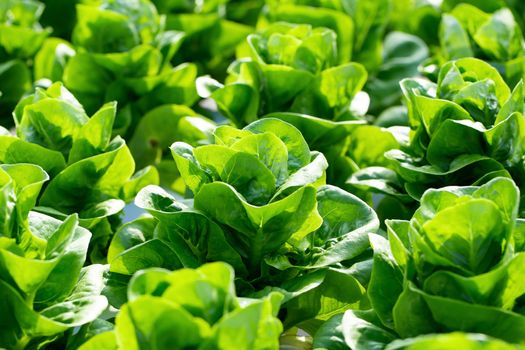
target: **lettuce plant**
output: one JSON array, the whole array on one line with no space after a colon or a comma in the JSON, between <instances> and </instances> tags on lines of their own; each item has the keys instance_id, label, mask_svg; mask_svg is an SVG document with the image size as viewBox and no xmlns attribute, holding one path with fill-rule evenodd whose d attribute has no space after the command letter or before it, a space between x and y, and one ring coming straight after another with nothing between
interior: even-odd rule
<instances>
[{"instance_id":1,"label":"lettuce plant","mask_svg":"<svg viewBox=\"0 0 525 350\"><path fill-rule=\"evenodd\" d=\"M12 349L37 349L56 338L68 329L91 322L107 308L107 299L100 294L103 287L102 276L104 269L103 265L93 265L83 268L91 235L89 231L78 226L79 221L76 214L67 217L61 221L33 210L42 185L50 178L39 166L30 164L0 164L0 188L2 208L0 222L2 229L0 235L0 324L0 347Z\"/></svg>"},{"instance_id":2,"label":"lettuce plant","mask_svg":"<svg viewBox=\"0 0 525 350\"><path fill-rule=\"evenodd\" d=\"M279 337L282 330L281 322L276 317L282 296L274 292L267 297L258 299L238 298L235 293L234 273L231 267L224 263L210 263L195 269L183 269L172 272L160 269L149 269L141 271L134 275L128 286L128 302L121 308L116 317L114 330L97 335L81 346L80 350L99 349L142 349L151 347L157 349L243 349L250 350L279 349Z\"/></svg>"},{"instance_id":3,"label":"lettuce plant","mask_svg":"<svg viewBox=\"0 0 525 350\"><path fill-rule=\"evenodd\" d=\"M229 69L229 74L225 85L206 79L197 80L201 97L212 97L223 114L237 125L241 126L264 114L274 112L297 112L327 119L340 120L362 119L370 106L372 113L377 115L385 108L399 103L400 96L398 80L417 75L417 65L428 57L428 48L418 37L396 32L391 33L384 38L385 29L389 16L389 1L378 2L358 1L351 5L345 2L291 1L271 1L259 22L260 31L248 37L247 44L238 49L238 59ZM351 63L352 51L356 61L362 65ZM249 58L259 65L246 62L245 58ZM367 83L367 74L363 68L369 71L369 80ZM316 75L313 80L308 72ZM343 87L335 90L335 86ZM365 92L359 91L364 87Z\"/></svg>"},{"instance_id":4,"label":"lettuce plant","mask_svg":"<svg viewBox=\"0 0 525 350\"><path fill-rule=\"evenodd\" d=\"M50 33L50 29L42 27L39 23L39 18L45 6L41 2L30 0L4 0L0 5L0 94L0 116L3 125L9 124L9 114L23 94L31 89L33 80L31 62L46 38Z\"/></svg>"},{"instance_id":5,"label":"lettuce plant","mask_svg":"<svg viewBox=\"0 0 525 350\"><path fill-rule=\"evenodd\" d=\"M523 52L523 25L517 20L522 12L522 4L513 0L503 1L473 1L447 0L437 4L431 1L397 1L393 3L394 7L391 24L394 29L415 35L422 39L431 49L432 57L425 61L420 68L423 73L432 80L437 80L439 69L446 61L467 57L475 57L486 61L496 67L510 86L514 87L523 76L522 60Z\"/></svg>"},{"instance_id":6,"label":"lettuce plant","mask_svg":"<svg viewBox=\"0 0 525 350\"><path fill-rule=\"evenodd\" d=\"M370 96L370 113L376 116L387 107L399 104L401 96L398 85L399 80L417 75L417 68L428 56L428 50L426 44L416 36L400 32L393 32L387 33L396 5L399 1L385 0L370 1L366 0L349 1L288 0L284 1L268 1L268 10L266 15L261 17L259 27L269 22L283 21L291 23L309 24L315 27L326 27L333 30L337 34L338 60L339 64L347 63L351 60L362 64L368 72L369 78L364 89Z\"/></svg>"},{"instance_id":7,"label":"lettuce plant","mask_svg":"<svg viewBox=\"0 0 525 350\"><path fill-rule=\"evenodd\" d=\"M349 315L351 324L359 325L356 331L348 336L358 343L360 334L370 334L369 342L387 343L398 337L405 338L437 332L450 331L460 331L485 334L512 343L523 343L523 330L525 319L521 313L523 296L525 291L519 283L523 260L523 221L517 218L519 203L519 190L511 179L496 178L481 186L447 187L426 191L421 200L421 205L410 221L396 220L387 220L388 232L388 241L383 237L372 233L370 240L374 250L374 265L368 292L373 311Z\"/></svg>"},{"instance_id":8,"label":"lettuce plant","mask_svg":"<svg viewBox=\"0 0 525 350\"><path fill-rule=\"evenodd\" d=\"M187 185L194 195L194 207L222 225L229 226L236 234L227 236L246 263L248 272L253 276L259 276L264 258L285 243L289 244L292 250L305 251L307 247L303 238L323 225L318 212L318 195L325 192L327 201L334 192L330 189L315 191L325 180L326 160L322 154L311 153L306 143L297 129L287 123L274 119L263 119L248 126L242 130L224 126L215 130L215 145L203 146L192 149L185 144L175 143L172 148L178 168ZM222 198L226 205L215 207L212 198ZM316 265L316 259L322 258L313 254L306 263ZM235 220L231 215L232 211L240 214Z\"/></svg>"},{"instance_id":9,"label":"lettuce plant","mask_svg":"<svg viewBox=\"0 0 525 350\"><path fill-rule=\"evenodd\" d=\"M441 49L438 56L434 60L439 65L451 60L466 57L475 57L483 59L490 63L498 69L508 84L513 87L523 78L524 43L521 30L511 11L506 8L499 9L493 13L487 13L472 5L466 4L459 4L449 13L444 13L441 20L439 36Z\"/></svg>"},{"instance_id":10,"label":"lettuce plant","mask_svg":"<svg viewBox=\"0 0 525 350\"><path fill-rule=\"evenodd\" d=\"M191 228L187 233L198 234L184 245L174 244L173 249L183 249L177 255L185 266L195 267L209 260L223 260L236 267L240 276L246 276L249 270L254 277L259 277L264 257L282 245L294 236L296 242L320 226L321 220L317 212L316 188L324 182L324 171L327 165L324 156L318 153L311 154L299 131L290 125L277 120L267 119L251 124L245 131L222 125L214 131L216 143L194 148L187 144L175 143L171 147L178 169L188 188L195 196L193 205L196 211L177 201L163 190L149 187L141 191L136 201L137 205L146 209L169 227L177 226L177 217L193 218L184 225L201 222L202 233ZM231 248L231 243L225 239L226 232L212 220L230 226L237 231L235 241L236 249ZM216 244L209 247L217 252L208 252L208 247L198 243L208 234L217 235ZM213 208L214 199L218 195L230 204ZM245 214L242 220L233 221L232 210ZM216 259L213 255L225 253L233 258ZM167 229L156 231L171 235L175 231ZM288 224L276 230L284 221ZM181 235L186 230L179 230Z\"/></svg>"},{"instance_id":11,"label":"lettuce plant","mask_svg":"<svg viewBox=\"0 0 525 350\"><path fill-rule=\"evenodd\" d=\"M378 255L373 258L378 265L393 262L387 257L394 257L394 276L400 271L405 283L392 286L391 295L397 296L381 300L382 293L377 284L384 270L378 269L377 275L372 277L369 293L372 304L383 322L392 326L402 337L423 334L436 327L448 329L483 333L511 342L522 342L523 316L518 313L521 307L520 298L525 291L514 283L519 279L522 250L521 220L517 220L519 204L519 190L511 179L497 178L479 187L447 187L425 192L419 208L410 221L388 221L391 256L384 241L375 235L370 239ZM409 321L408 312L415 312L420 308L424 308L428 319L424 321L420 319ZM499 319L498 325L492 324L495 318ZM391 312L390 305L394 300L395 306ZM401 286L402 293L393 292Z\"/></svg>"},{"instance_id":12,"label":"lettuce plant","mask_svg":"<svg viewBox=\"0 0 525 350\"><path fill-rule=\"evenodd\" d=\"M262 31L248 36L246 47L238 52L239 59L228 68L229 76L224 85L204 76L197 81L201 97L211 97L217 104L219 111L236 125L243 126L254 121L260 116L271 112L286 111L304 113L328 119L343 120L355 119L363 116L368 106L367 94L359 93L366 80L367 74L362 65L355 63L337 65L340 59L340 49L336 44L336 36L333 31L325 28L314 28L309 25L298 25L286 23L275 23Z\"/></svg>"},{"instance_id":13,"label":"lettuce plant","mask_svg":"<svg viewBox=\"0 0 525 350\"><path fill-rule=\"evenodd\" d=\"M277 119L267 118L253 123L241 130L226 126L218 127L214 132L215 144L193 147L183 143L174 143L171 148L181 175L194 197L190 203L176 199L159 187L147 186L138 194L135 203L149 212L153 217L140 218L122 227L113 238L108 254L111 273L128 276L148 266L175 269L182 267L197 267L207 262L222 261L229 263L236 270L239 292L243 295L265 295L274 289L284 293L287 312L284 322L287 328L305 321L314 320L309 326L314 329L336 308L345 308L351 305L367 305L363 287L367 282L370 253L367 233L377 230L379 223L373 210L356 197L336 187L324 185L326 161L322 154L310 151L300 132L293 126ZM325 301L321 305L305 311L303 307L318 298ZM331 304L329 296L334 294L339 302ZM342 285L351 293L342 293Z\"/></svg>"},{"instance_id":14,"label":"lettuce plant","mask_svg":"<svg viewBox=\"0 0 525 350\"><path fill-rule=\"evenodd\" d=\"M385 156L393 161L397 173L403 181L405 188L397 193L402 196L405 192L417 200L426 188L450 185L461 185L480 184L498 176L513 177L519 187L523 184L523 172L523 85L519 82L512 92L497 71L487 63L473 58L465 58L447 63L441 70L437 84L422 80L407 79L401 82L408 109L410 126L409 140L403 143L401 149L388 151ZM370 177L378 180L378 189L391 181L387 178L377 173Z\"/></svg>"},{"instance_id":15,"label":"lettuce plant","mask_svg":"<svg viewBox=\"0 0 525 350\"><path fill-rule=\"evenodd\" d=\"M338 64L343 64L351 61L354 50L354 44L359 45L358 40L354 40L354 38L361 35L363 40L369 32L365 30L356 34L356 26L351 16L346 10L352 11L358 9L347 7L340 1L325 2L313 0L314 1L306 0L286 0L284 1L268 1L267 10L259 20L259 26L264 25L266 21L271 23L280 22L284 22L292 24L306 24L316 28L320 27L332 30L336 36L336 45L338 50L337 61ZM372 46L375 45L376 41L372 39L367 43ZM372 16L368 19L375 20L376 16ZM377 17L379 23L381 15ZM371 31L376 30L370 26ZM370 6L376 6L376 2ZM386 10L384 6L382 9Z\"/></svg>"},{"instance_id":16,"label":"lettuce plant","mask_svg":"<svg viewBox=\"0 0 525 350\"><path fill-rule=\"evenodd\" d=\"M181 44L184 34L176 31L165 31L163 17L159 16L155 7L149 0L134 1L130 2L108 0L106 1L90 1L77 5L77 21L72 34L72 42L77 52L65 66L62 79L66 87L72 91L89 113L93 113L105 103L114 100L119 101L120 109L115 124L115 134L130 136L135 129L138 121L146 112L162 104L179 104L192 105L197 99L194 83L197 72L196 66L187 63L173 68L169 61Z\"/></svg>"},{"instance_id":17,"label":"lettuce plant","mask_svg":"<svg viewBox=\"0 0 525 350\"><path fill-rule=\"evenodd\" d=\"M69 215L77 212L82 226L93 230L94 238L92 242L94 260L105 259L101 254L111 236L112 226L123 208L126 201L130 201L142 186L159 181L155 168L146 168L136 173L134 161L123 139L118 136L111 139L112 128L116 113L116 103L106 104L90 118L72 94L58 82L46 90L40 89L20 102L14 113L17 136L7 135L0 136L0 162L9 164L18 163L32 163L40 166L52 176L38 200L39 210L62 219Z\"/></svg>"}]
</instances>

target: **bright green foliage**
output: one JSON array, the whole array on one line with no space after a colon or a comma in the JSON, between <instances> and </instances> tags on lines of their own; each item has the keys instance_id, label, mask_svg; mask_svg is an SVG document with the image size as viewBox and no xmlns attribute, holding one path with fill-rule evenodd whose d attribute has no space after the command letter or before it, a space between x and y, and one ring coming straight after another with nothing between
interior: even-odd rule
<instances>
[{"instance_id":1,"label":"bright green foliage","mask_svg":"<svg viewBox=\"0 0 525 350\"><path fill-rule=\"evenodd\" d=\"M460 4L449 13L442 16L439 34L442 60L441 64L449 60L467 57L478 57L486 60L495 66L502 74L509 85L513 86L521 80L524 74L523 67L523 36L520 28L511 11L505 7L493 13L486 13L472 5L466 4Z\"/></svg>"},{"instance_id":2,"label":"bright green foliage","mask_svg":"<svg viewBox=\"0 0 525 350\"><path fill-rule=\"evenodd\" d=\"M367 73L362 65L355 63L338 64L340 52L336 44L336 35L332 30L324 28L314 28L309 25L297 25L285 23L275 23L259 33L251 35L247 38L247 46L238 52L239 59L228 68L229 76L224 85L205 77L199 78L197 82L201 96L214 98L220 111L236 125L243 126L257 119L259 115L279 111L288 111L309 114L327 119L346 120L359 118L366 112L368 104L367 96L357 99L358 94L366 81ZM250 60L242 59L249 56Z\"/></svg>"},{"instance_id":3,"label":"bright green foliage","mask_svg":"<svg viewBox=\"0 0 525 350\"><path fill-rule=\"evenodd\" d=\"M78 226L77 214L69 216L63 221L33 211L40 190L49 177L39 166L28 164L0 165L2 213L0 219L2 229L0 233L0 311L0 346L12 349L34 348L58 335L69 328L80 326L95 319L107 306L107 299L100 295L103 286L102 275L105 268L101 265L93 265L83 268L91 235L87 230Z\"/></svg>"},{"instance_id":4,"label":"bright green foliage","mask_svg":"<svg viewBox=\"0 0 525 350\"><path fill-rule=\"evenodd\" d=\"M374 267L368 293L372 305L382 325L392 329L403 338L444 330L454 331L479 332L514 343L522 342L525 320L519 312L521 308L520 298L525 292L520 285L523 258L520 245L521 235L517 219L519 199L519 191L510 179L497 178L480 187L449 187L426 191L421 200L421 205L410 221L387 221L389 242L376 234L370 237L374 252Z\"/></svg>"},{"instance_id":5,"label":"bright green foliage","mask_svg":"<svg viewBox=\"0 0 525 350\"><path fill-rule=\"evenodd\" d=\"M28 63L35 55L46 38L50 34L50 30L42 28L38 21L45 6L38 1L28 0L4 0L0 5L0 94L0 118L9 119L9 114L23 94L32 87L32 70ZM7 123L2 119L2 124Z\"/></svg>"},{"instance_id":6,"label":"bright green foliage","mask_svg":"<svg viewBox=\"0 0 525 350\"><path fill-rule=\"evenodd\" d=\"M34 80L47 79L54 81L58 81L62 78L67 61L76 53L72 45L68 42L62 39L52 37L45 40L37 54L35 55L34 64Z\"/></svg>"},{"instance_id":7,"label":"bright green foliage","mask_svg":"<svg viewBox=\"0 0 525 350\"><path fill-rule=\"evenodd\" d=\"M403 192L403 184L394 171L394 163L383 155L388 151L396 149L404 142L406 136L403 128L396 127L384 128L373 125L368 125L361 121L344 121L336 122L296 113L281 113L270 113L264 118L277 118L296 126L301 132L311 148L323 153L327 158L329 165L327 172L327 183L337 186L357 195L372 205L373 201L371 188L385 195L381 200L375 199L377 206L376 210L380 219L387 218L408 218L413 208L413 199Z\"/></svg>"},{"instance_id":8,"label":"bright green foliage","mask_svg":"<svg viewBox=\"0 0 525 350\"><path fill-rule=\"evenodd\" d=\"M220 127L215 130L216 144L192 149L186 145L176 143L171 147L183 179L194 194L194 206L219 223L227 226L229 239L246 263L249 272L255 277L260 273L262 260L285 243L289 246L290 253L296 252L300 253L312 248L312 234L305 240L308 234L317 230L323 222L317 212L321 193L326 193L326 200L331 200L331 194L337 198L337 190L328 188L315 189L324 183L326 161L322 155L317 153L311 154L307 145L298 130L288 124L275 119L263 119L240 130L229 127ZM222 203L218 207L212 198L222 198ZM309 264L316 265L310 253L310 260ZM327 234L334 234L328 230Z\"/></svg>"},{"instance_id":9,"label":"bright green foliage","mask_svg":"<svg viewBox=\"0 0 525 350\"><path fill-rule=\"evenodd\" d=\"M386 350L436 350L446 348L450 349L481 350L513 350L518 349L518 347L493 338L488 337L481 334L468 334L457 332L448 334L424 336L396 341L387 346Z\"/></svg>"},{"instance_id":10,"label":"bright green foliage","mask_svg":"<svg viewBox=\"0 0 525 350\"><path fill-rule=\"evenodd\" d=\"M485 62L472 58L465 58L450 62L442 67L437 84L421 80L408 79L401 82L407 105L410 127L410 140L398 150L390 150L385 156L394 162L397 174L404 180L404 191L417 200L427 188L454 185L482 184L495 177L501 176L512 177L520 187L523 182L523 135L525 128L523 114L523 86L520 82L512 92L496 70ZM387 178L377 172L376 180L380 183L371 186L380 190ZM403 196L403 190L397 194Z\"/></svg>"},{"instance_id":11,"label":"bright green foliage","mask_svg":"<svg viewBox=\"0 0 525 350\"><path fill-rule=\"evenodd\" d=\"M134 275L129 284L128 291L129 302L123 305L116 317L115 327L113 331L99 334L79 348L83 350L94 349L143 349L147 348L164 349L228 349L265 350L278 349L278 338L282 330L281 322L276 317L282 297L277 292L260 299L246 299L236 298L233 271L226 263L214 263L204 265L195 270L183 269L172 272L160 269L144 270Z\"/></svg>"},{"instance_id":12,"label":"bright green foliage","mask_svg":"<svg viewBox=\"0 0 525 350\"><path fill-rule=\"evenodd\" d=\"M512 343L523 342L524 319L520 312L525 291L520 282L523 271L522 235L518 218L519 191L511 179L497 178L480 187L450 187L428 190L421 199L421 205L410 221L387 220L388 240L376 234L370 234L370 241L374 251L373 271L367 292L373 309L369 311L348 311L331 319L316 334L314 344L316 348L365 349L408 349L431 348L442 343L442 348L498 348L512 347L495 340L491 342L483 336L454 334L446 336L418 336L435 332L454 331L481 333ZM403 338L418 337L411 339L392 341L399 337Z\"/></svg>"},{"instance_id":13,"label":"bright green foliage","mask_svg":"<svg viewBox=\"0 0 525 350\"><path fill-rule=\"evenodd\" d=\"M0 0L0 348L19 350L188 349L349 349L353 350L450 349L520 349L525 342L525 257L525 204L519 199L525 185L524 62L524 5L518 0L45 0Z\"/></svg>"},{"instance_id":14,"label":"bright green foliage","mask_svg":"<svg viewBox=\"0 0 525 350\"><path fill-rule=\"evenodd\" d=\"M265 295L273 289L284 293L288 316L285 322L286 327L310 320L305 326L314 330L337 310L348 308L350 304L359 307L368 307L362 284L366 284L368 271L364 270L362 279L357 272L353 276L354 263L368 259L368 233L376 231L379 223L374 211L353 195L333 186L324 186L326 160L321 154L310 151L299 131L291 125L277 119L267 118L251 124L241 130L224 125L214 130L215 144L193 148L187 144L175 143L171 148L182 177L194 195L193 205L189 206L177 200L160 188L152 186L144 188L137 197L136 204L145 209L155 218L140 218L124 226L114 237L109 252L110 272L128 276L145 267L162 267L172 269L183 266L194 268L211 261L224 261L233 266L237 274L239 290L243 295ZM312 305L318 297L323 301L319 306ZM309 310L305 309L305 305L314 306Z\"/></svg>"},{"instance_id":15,"label":"bright green foliage","mask_svg":"<svg viewBox=\"0 0 525 350\"><path fill-rule=\"evenodd\" d=\"M332 6L325 7L318 1L268 1L269 5L267 17L261 20L271 22L283 22L299 24L307 24L316 27L322 27L330 29L336 34L338 52L337 59L339 64L346 63L352 59L353 44L355 32L355 26L353 21L349 14L342 11L342 4L338 1L334 1Z\"/></svg>"},{"instance_id":16,"label":"bright green foliage","mask_svg":"<svg viewBox=\"0 0 525 350\"><path fill-rule=\"evenodd\" d=\"M370 96L370 112L377 115L386 107L399 104L400 94L398 83L401 79L417 75L417 66L428 57L428 50L426 44L416 36L399 32L385 33L392 16L400 10L394 8L401 1L383 0L370 1L366 0L333 0L329 1L317 0L293 0L277 1L268 1L268 14L261 19L259 24L264 26L268 22L276 22L281 21L300 24L309 24L315 27L325 27L333 30L337 37L338 59L339 65L353 61L362 64L368 72L369 78L364 89Z\"/></svg>"},{"instance_id":17,"label":"bright green foliage","mask_svg":"<svg viewBox=\"0 0 525 350\"><path fill-rule=\"evenodd\" d=\"M444 334L434 334L396 340L392 334L377 324L377 320L365 313L350 310L334 317L323 325L316 335L313 348L317 350L345 350L349 349L356 350L380 349L389 350L433 350L454 349L477 350L515 350L520 348L516 346L497 339L492 338L482 334L455 332Z\"/></svg>"},{"instance_id":18,"label":"bright green foliage","mask_svg":"<svg viewBox=\"0 0 525 350\"><path fill-rule=\"evenodd\" d=\"M260 18L257 33L248 36L246 43L237 49L237 59L228 69L229 75L224 84L205 78L198 79L199 94L203 97L211 97L216 101L220 112L238 126L242 126L265 114L275 112L296 112L333 120L349 120L362 119L371 105L371 113L378 114L386 107L398 104L401 96L398 85L399 80L417 75L417 65L427 58L428 50L424 42L414 36L402 33L394 32L385 37L385 29L389 20L391 1L268 1L267 9ZM371 76L365 88L367 76ZM364 86L366 93L360 91Z\"/></svg>"},{"instance_id":19,"label":"bright green foliage","mask_svg":"<svg viewBox=\"0 0 525 350\"><path fill-rule=\"evenodd\" d=\"M40 210L60 219L77 212L82 226L93 230L94 236L91 245L96 248L91 257L95 260L105 260L101 254L111 236L111 224L108 220L122 210L126 201L132 200L140 188L151 183L157 183L158 176L154 168L146 168L135 174L135 164L130 152L125 143L120 137L111 138L112 129L116 113L116 103L106 104L89 119L83 108L73 95L58 82L45 90L37 89L36 93L27 97L20 102L14 114L18 137L8 135L0 136L0 163L31 163L39 165L50 174L51 179L38 201Z\"/></svg>"},{"instance_id":20,"label":"bright green foliage","mask_svg":"<svg viewBox=\"0 0 525 350\"><path fill-rule=\"evenodd\" d=\"M72 34L72 42L78 52L68 62L64 70L62 78L66 87L72 91L89 113L93 113L105 103L114 100L118 101L120 109L115 122L114 132L123 135L131 135L142 115L161 104L177 104L192 105L197 97L193 82L198 74L195 65L187 64L172 67L170 61L182 42L184 34L176 31L164 31L161 18L153 4L146 0L125 2L108 0L99 2L93 1L77 5L77 21Z\"/></svg>"},{"instance_id":21,"label":"bright green foliage","mask_svg":"<svg viewBox=\"0 0 525 350\"><path fill-rule=\"evenodd\" d=\"M361 63L370 71L374 71L381 64L382 56L382 43L384 33L390 12L391 0L369 1L356 0L352 1L343 1L339 0L331 1L307 0L287 0L285 1L268 1L269 8L266 20L273 22L282 21L292 23L301 23L309 24L315 27L324 27L332 29L337 34L337 45L340 51L338 58L340 63L345 63L351 60Z\"/></svg>"},{"instance_id":22,"label":"bright green foliage","mask_svg":"<svg viewBox=\"0 0 525 350\"><path fill-rule=\"evenodd\" d=\"M176 143L171 146L172 153L184 180L196 198L209 190L230 192L243 201L253 205L265 205L277 202L299 189L306 189L311 184L313 189L324 182L325 175L324 171L327 165L323 155L318 153L311 154L307 144L299 131L290 124L274 119L264 119L253 123L241 130L228 126L217 127L214 132L215 144L194 148L184 143ZM220 182L227 186L216 187Z\"/></svg>"},{"instance_id":23,"label":"bright green foliage","mask_svg":"<svg viewBox=\"0 0 525 350\"><path fill-rule=\"evenodd\" d=\"M387 167L391 166L391 161L384 157L384 153L400 146L398 139L402 138L396 128L383 128L372 125L367 125L362 121L344 121L336 122L297 113L273 113L264 117L271 118L277 118L296 126L301 132L311 148L323 153L327 158L330 165L327 171L327 182L343 188L350 177L361 169L376 166L382 166Z\"/></svg>"}]
</instances>

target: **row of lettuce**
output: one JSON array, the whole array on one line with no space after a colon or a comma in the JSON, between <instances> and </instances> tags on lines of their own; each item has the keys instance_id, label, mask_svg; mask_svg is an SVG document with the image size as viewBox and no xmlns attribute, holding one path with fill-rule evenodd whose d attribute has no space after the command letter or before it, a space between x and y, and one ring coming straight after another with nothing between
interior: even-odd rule
<instances>
[{"instance_id":1,"label":"row of lettuce","mask_svg":"<svg viewBox=\"0 0 525 350\"><path fill-rule=\"evenodd\" d=\"M69 348L143 349L152 346L169 349L187 347L266 349L277 348L282 330L289 331L282 341L309 348L294 326L313 335L314 348L368 349L374 346L392 349L416 348L438 343L502 346L500 341L473 334L456 333L411 339L418 335L458 330L486 334L513 344L523 342L522 297L525 291L521 280L525 231L519 212L519 189L510 178L498 175L480 185L425 190L412 220L386 220L388 241L380 232L378 215L363 200L335 186L326 185L327 160L321 152L312 151L297 127L278 118L262 118L241 129L226 125L215 128L213 143L196 147L178 141L170 147L175 162L194 200L178 200L160 187L148 184L158 180L152 167L134 173L134 161L121 137L110 138L116 105L106 105L88 120L75 98L58 83L22 101L15 111L20 112L19 136L2 135L2 237L1 262L2 322L1 345L10 349L38 348L51 341ZM121 225L115 223L124 204L137 193L134 203L151 214ZM58 125L70 125L69 134L40 132L39 126L59 116L65 117ZM106 255L109 264L89 264ZM514 99L513 93L500 110L505 111ZM37 140L54 141L44 148ZM513 120L514 111L505 120Z\"/></svg>"},{"instance_id":2,"label":"row of lettuce","mask_svg":"<svg viewBox=\"0 0 525 350\"><path fill-rule=\"evenodd\" d=\"M5 128L0 129L0 347L11 349L273 349L289 347L295 349L515 349L525 341L524 272L525 228L519 197L525 186L525 133L523 77L525 58L519 16L524 13L521 3L497 1L475 5L445 0L440 7L423 2L393 1L146 1L88 0L79 2L8 0L0 5L0 117ZM123 224L123 208L132 201L147 214Z\"/></svg>"}]
</instances>

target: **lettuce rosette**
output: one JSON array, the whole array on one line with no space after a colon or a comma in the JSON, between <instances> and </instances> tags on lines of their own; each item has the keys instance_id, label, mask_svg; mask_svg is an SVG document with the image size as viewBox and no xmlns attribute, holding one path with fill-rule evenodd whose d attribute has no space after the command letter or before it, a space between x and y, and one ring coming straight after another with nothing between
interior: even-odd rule
<instances>
[{"instance_id":1,"label":"lettuce rosette","mask_svg":"<svg viewBox=\"0 0 525 350\"><path fill-rule=\"evenodd\" d=\"M263 350L278 349L282 325L277 316L282 296L277 293L273 293L262 299L237 298L235 291L233 269L225 263L210 263L195 269L182 269L173 272L161 269L146 269L135 274L129 284L127 291L129 301L117 313L113 330L99 333L80 346L80 350L99 349L141 349L152 347L159 349L227 349L236 348L250 350Z\"/></svg>"},{"instance_id":2,"label":"lettuce rosette","mask_svg":"<svg viewBox=\"0 0 525 350\"><path fill-rule=\"evenodd\" d=\"M426 44L418 37L419 33L408 34L404 31L391 31L393 19L398 13L398 1L386 0L369 1L365 0L344 1L340 0L329 1L309 0L291 0L279 1L274 0L268 1L267 11L263 12L257 27L264 27L272 23L281 21L291 23L312 25L314 28L325 27L333 30L337 37L338 57L339 65L354 61L363 65L368 73L368 78L364 90L370 97L370 105L369 112L377 117L389 107L399 105L401 96L398 85L400 79L418 76L418 65L428 57L429 51ZM387 110L385 115L392 116L392 111ZM404 4L404 10L410 4Z\"/></svg>"},{"instance_id":3,"label":"lettuce rosette","mask_svg":"<svg viewBox=\"0 0 525 350\"><path fill-rule=\"evenodd\" d=\"M151 167L145 168L136 173L134 160L124 140L119 136L112 138L112 129L116 114L116 103L108 103L90 117L72 94L59 83L55 83L47 89L39 89L33 94L26 97L17 105L14 115L17 136L5 132L0 138L0 162L5 164L28 163L39 165L48 173L51 179L44 187L42 193L38 198L38 210L61 219L74 213L78 213L80 225L93 231L91 260L105 260L102 255L111 237L114 227L120 223L119 216L126 203L132 200L137 192L145 185L158 183L158 175L155 169Z\"/></svg>"},{"instance_id":4,"label":"lettuce rosette","mask_svg":"<svg viewBox=\"0 0 525 350\"><path fill-rule=\"evenodd\" d=\"M460 3L450 11L442 15L439 30L439 49L434 57L430 61L425 63L425 72L430 73L448 61L465 57L475 57L484 60L494 66L501 74L509 85L513 87L523 78L524 70L524 41L520 26L510 9L505 7L499 8L492 12L487 12L473 5Z\"/></svg>"},{"instance_id":5,"label":"lettuce rosette","mask_svg":"<svg viewBox=\"0 0 525 350\"><path fill-rule=\"evenodd\" d=\"M199 94L204 98L211 97L217 104L219 111L236 125L241 127L254 121L260 116L271 112L286 111L304 113L328 119L349 120L362 118L368 107L368 96L360 91L366 81L367 73L363 66L357 63L349 63L339 64L341 52L337 44L337 37L332 30L325 28L315 28L310 25L279 22L248 36L246 45L238 49L238 59L230 65L224 85L208 77L202 77L197 80Z\"/></svg>"},{"instance_id":6,"label":"lettuce rosette","mask_svg":"<svg viewBox=\"0 0 525 350\"><path fill-rule=\"evenodd\" d=\"M35 164L0 164L0 200L2 209L0 217L0 311L0 347L11 349L36 349L56 339L69 329L87 324L97 318L108 306L107 298L102 297L104 265L93 265L83 268L85 262L91 235L89 231L79 226L79 220L76 214L70 215L61 221L33 210L43 184L50 178L46 172Z\"/></svg>"},{"instance_id":7,"label":"lettuce rosette","mask_svg":"<svg viewBox=\"0 0 525 350\"><path fill-rule=\"evenodd\" d=\"M361 344L351 349L365 349L374 342L382 344L381 349L397 348L387 344L398 338L410 338L428 334L457 331L484 335L514 344L523 343L525 322L523 299L525 292L521 282L525 257L524 252L523 220L518 218L519 200L519 190L511 179L496 178L481 186L445 187L426 191L421 200L421 205L410 221L396 220L387 220L388 240L376 234L369 235L374 251L374 264L371 280L367 291L372 307L370 311L349 313L332 320L332 327L341 322L349 322L345 327L356 327L349 335L348 341ZM324 337L331 332L327 328L319 335ZM410 341L403 340L395 343L409 345ZM358 339L361 334L371 335L366 339Z\"/></svg>"},{"instance_id":8,"label":"lettuce rosette","mask_svg":"<svg viewBox=\"0 0 525 350\"><path fill-rule=\"evenodd\" d=\"M107 255L111 272L124 279L142 268L153 267L173 269L184 267L195 268L207 262L222 261L229 263L236 270L238 291L243 296L261 296L275 290L285 294L283 321L286 329L302 323L313 331L337 308L366 307L365 287L368 282L371 263L371 252L367 234L377 230L380 222L371 208L358 198L336 187L325 185L326 160L322 154L310 151L303 137L295 127L278 119L266 118L253 123L241 130L228 126L215 128L215 143L194 148L184 143L174 143L171 148L179 171L193 197L188 200L177 199L161 188L149 185L138 194L135 203L153 217L143 217L124 225L114 237ZM304 306L323 300L307 311ZM127 297L115 298L115 304L122 303Z\"/></svg>"},{"instance_id":9,"label":"lettuce rosette","mask_svg":"<svg viewBox=\"0 0 525 350\"><path fill-rule=\"evenodd\" d=\"M77 4L77 20L73 29L71 41L76 51L75 55L69 59L64 69L62 77L58 77L75 95L89 113L93 113L105 103L116 100L120 107L114 126L114 135L131 136L142 116L159 105L176 104L191 106L197 99L194 83L197 73L197 66L190 64L183 64L173 67L170 61L182 42L184 32L164 30L164 17L158 14L156 7L149 0L131 1L117 1L113 0L97 1L90 0Z\"/></svg>"},{"instance_id":10,"label":"lettuce rosette","mask_svg":"<svg viewBox=\"0 0 525 350\"><path fill-rule=\"evenodd\" d=\"M390 179L378 173L372 174L365 168L359 176L371 175L377 182L374 186L376 190L384 191L385 184L397 182L396 191L399 197L407 194L418 200L427 188L451 185L479 185L499 176L512 177L520 189L523 184L524 176L523 158L524 150L523 85L520 81L512 91L495 68L484 62L474 58L465 58L450 62L442 67L437 84L424 80L407 79L401 82L408 110L410 129L400 149L388 151L385 156L391 160L398 176Z\"/></svg>"}]
</instances>

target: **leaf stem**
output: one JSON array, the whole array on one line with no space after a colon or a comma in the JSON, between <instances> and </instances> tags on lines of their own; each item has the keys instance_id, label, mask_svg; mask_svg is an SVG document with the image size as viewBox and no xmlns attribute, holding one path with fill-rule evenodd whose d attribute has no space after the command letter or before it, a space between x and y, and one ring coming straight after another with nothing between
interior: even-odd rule
<instances>
[{"instance_id":1,"label":"leaf stem","mask_svg":"<svg viewBox=\"0 0 525 350\"><path fill-rule=\"evenodd\" d=\"M251 240L250 254L248 262L248 267L249 271L252 276L257 276L260 274L262 258L263 258L263 254L264 234L260 228L256 233L252 241Z\"/></svg>"},{"instance_id":2,"label":"leaf stem","mask_svg":"<svg viewBox=\"0 0 525 350\"><path fill-rule=\"evenodd\" d=\"M17 342L14 348L14 350L24 350L31 339L30 337L24 334Z\"/></svg>"}]
</instances>

